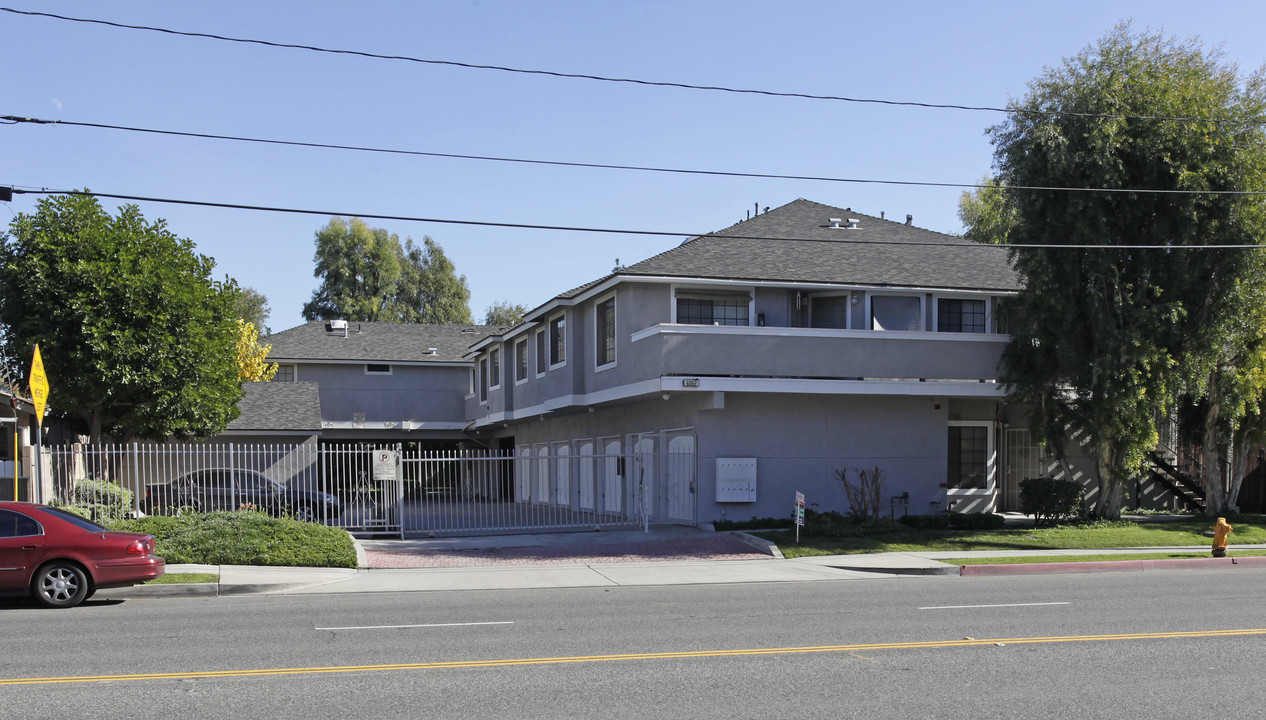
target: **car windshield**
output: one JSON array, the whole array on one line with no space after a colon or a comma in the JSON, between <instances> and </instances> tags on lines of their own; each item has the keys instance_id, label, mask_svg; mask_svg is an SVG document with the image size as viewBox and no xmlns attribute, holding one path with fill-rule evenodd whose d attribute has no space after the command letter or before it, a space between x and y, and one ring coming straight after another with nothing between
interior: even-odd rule
<instances>
[{"instance_id":1,"label":"car windshield","mask_svg":"<svg viewBox=\"0 0 1266 720\"><path fill-rule=\"evenodd\" d=\"M55 507L46 507L45 510L50 513L56 515L61 519L69 522L81 528L90 532L97 532L109 530L104 526L75 514Z\"/></svg>"}]
</instances>

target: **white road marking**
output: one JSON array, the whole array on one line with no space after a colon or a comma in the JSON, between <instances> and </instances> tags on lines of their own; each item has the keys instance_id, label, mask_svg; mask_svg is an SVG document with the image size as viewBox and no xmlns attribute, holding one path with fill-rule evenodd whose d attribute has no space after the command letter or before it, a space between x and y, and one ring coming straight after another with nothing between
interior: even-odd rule
<instances>
[{"instance_id":1,"label":"white road marking","mask_svg":"<svg viewBox=\"0 0 1266 720\"><path fill-rule=\"evenodd\" d=\"M1010 607L1045 606L1060 605L1069 605L1072 603L1066 602L1046 602L1042 603L1022 603L1000 604L967 605L919 607L918 610L962 609L987 608Z\"/></svg>"},{"instance_id":2,"label":"white road marking","mask_svg":"<svg viewBox=\"0 0 1266 720\"><path fill-rule=\"evenodd\" d=\"M330 627L316 627L315 630L328 631L351 630L392 629L419 628L456 627L500 625L505 625L514 624L513 621L494 621L488 622L448 623L426 624L394 625L364 626Z\"/></svg>"}]
</instances>

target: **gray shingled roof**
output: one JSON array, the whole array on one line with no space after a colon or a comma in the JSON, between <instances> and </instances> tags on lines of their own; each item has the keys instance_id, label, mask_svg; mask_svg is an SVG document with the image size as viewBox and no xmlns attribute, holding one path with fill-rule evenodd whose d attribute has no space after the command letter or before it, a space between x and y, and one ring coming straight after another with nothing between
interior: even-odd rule
<instances>
[{"instance_id":1,"label":"gray shingled roof","mask_svg":"<svg viewBox=\"0 0 1266 720\"><path fill-rule=\"evenodd\" d=\"M263 343L273 345L267 360L273 362L329 360L376 362L460 362L469 347L487 335L505 330L495 326L379 323L349 321L346 336L342 330L330 330L326 321L315 321L276 333L263 339ZM430 348L436 348L436 355L427 354Z\"/></svg>"},{"instance_id":2,"label":"gray shingled roof","mask_svg":"<svg viewBox=\"0 0 1266 720\"><path fill-rule=\"evenodd\" d=\"M960 238L835 207L800 199L722 230L687 241L680 246L628 267L619 274L770 281L838 283L851 285L1015 291L1020 288L1018 277L1009 265L1006 250ZM831 229L831 218L860 220L857 229ZM863 243L858 240L878 241L884 244Z\"/></svg>"},{"instance_id":3,"label":"gray shingled roof","mask_svg":"<svg viewBox=\"0 0 1266 720\"><path fill-rule=\"evenodd\" d=\"M305 382L287 383L250 382L242 384L246 395L238 402L239 417L228 424L225 432L242 431L320 431L322 418L317 383Z\"/></svg>"}]
</instances>

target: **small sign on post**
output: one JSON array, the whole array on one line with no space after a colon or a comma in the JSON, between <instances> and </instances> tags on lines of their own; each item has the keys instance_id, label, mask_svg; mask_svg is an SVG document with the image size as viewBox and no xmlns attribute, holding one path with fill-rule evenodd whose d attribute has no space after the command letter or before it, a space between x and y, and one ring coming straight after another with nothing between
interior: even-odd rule
<instances>
[{"instance_id":1,"label":"small sign on post","mask_svg":"<svg viewBox=\"0 0 1266 720\"><path fill-rule=\"evenodd\" d=\"M43 503L43 477L42 468L43 464L42 443L42 419L45 411L49 388L38 344L35 344L29 382L32 399L35 409L37 426L36 435L36 452L35 461L36 489L35 498L37 503ZM17 492L15 487L15 500L17 500Z\"/></svg>"},{"instance_id":2,"label":"small sign on post","mask_svg":"<svg viewBox=\"0 0 1266 720\"><path fill-rule=\"evenodd\" d=\"M805 496L800 492L795 492L795 503L793 516L796 529L796 542L799 543L800 529L804 524L805 502Z\"/></svg>"}]
</instances>

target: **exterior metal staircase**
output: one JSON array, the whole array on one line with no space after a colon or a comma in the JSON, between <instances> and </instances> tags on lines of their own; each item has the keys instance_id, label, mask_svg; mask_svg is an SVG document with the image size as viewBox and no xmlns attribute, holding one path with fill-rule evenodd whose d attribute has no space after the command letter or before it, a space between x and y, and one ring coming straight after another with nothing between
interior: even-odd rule
<instances>
[{"instance_id":1,"label":"exterior metal staircase","mask_svg":"<svg viewBox=\"0 0 1266 720\"><path fill-rule=\"evenodd\" d=\"M1148 475L1155 482L1168 490L1188 509L1195 512L1203 512L1205 508L1205 494L1199 480L1178 469L1161 451L1155 450L1148 453Z\"/></svg>"}]
</instances>

